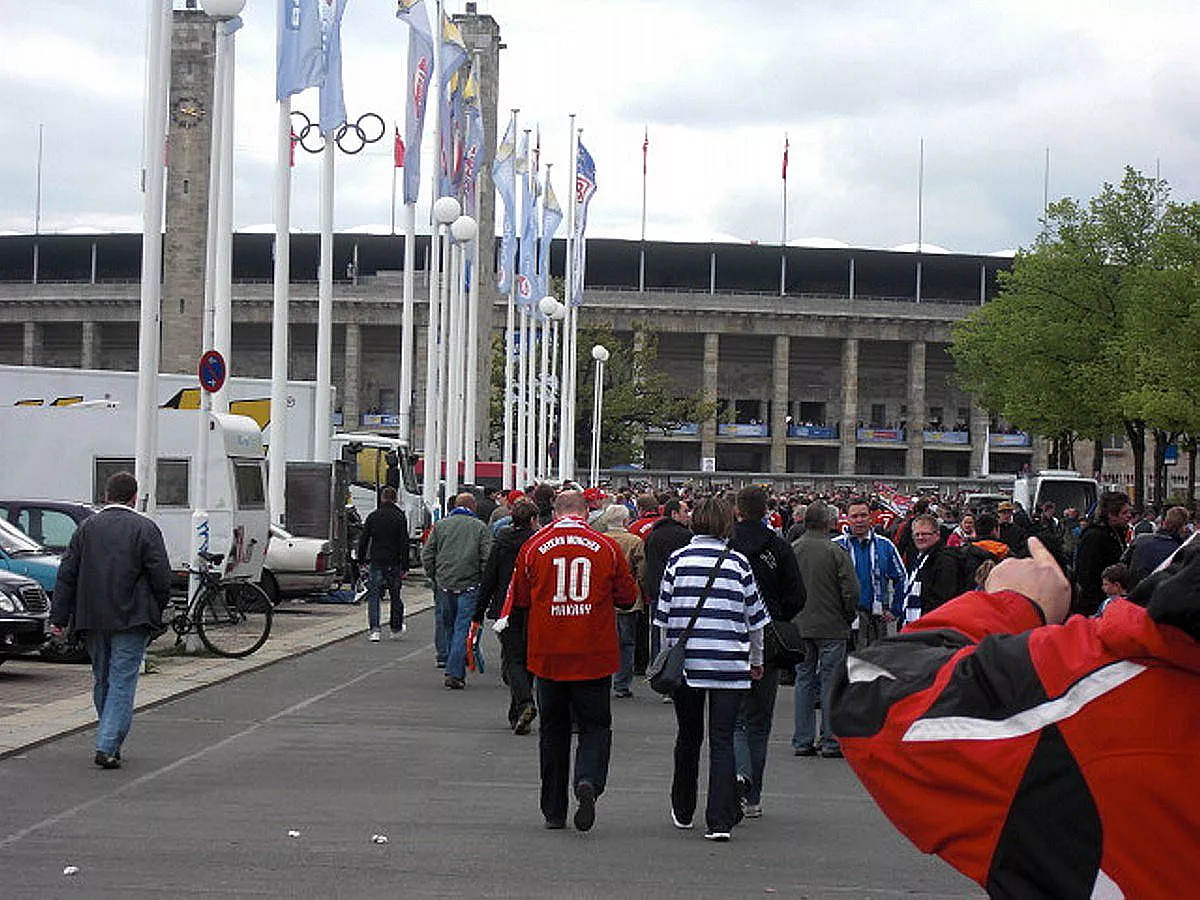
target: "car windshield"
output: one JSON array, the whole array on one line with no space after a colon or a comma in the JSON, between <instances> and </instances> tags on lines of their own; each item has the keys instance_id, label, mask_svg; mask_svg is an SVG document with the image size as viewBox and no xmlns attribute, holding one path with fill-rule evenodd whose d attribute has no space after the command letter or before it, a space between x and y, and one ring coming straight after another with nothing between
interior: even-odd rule
<instances>
[{"instance_id":1,"label":"car windshield","mask_svg":"<svg viewBox=\"0 0 1200 900\"><path fill-rule=\"evenodd\" d=\"M6 555L38 554L47 552L43 548L19 529L0 518L0 548Z\"/></svg>"}]
</instances>

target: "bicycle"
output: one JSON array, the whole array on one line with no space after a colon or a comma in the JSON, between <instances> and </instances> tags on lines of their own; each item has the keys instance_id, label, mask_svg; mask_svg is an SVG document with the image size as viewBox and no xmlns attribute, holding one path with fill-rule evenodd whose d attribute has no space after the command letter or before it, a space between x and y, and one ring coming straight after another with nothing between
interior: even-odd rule
<instances>
[{"instance_id":1,"label":"bicycle","mask_svg":"<svg viewBox=\"0 0 1200 900\"><path fill-rule=\"evenodd\" d=\"M216 569L225 556L201 551L199 567L188 571L199 576L199 585L189 601L173 600L175 614L170 624L177 636L177 643L194 630L205 647L216 655L228 658L243 658L257 651L269 638L273 617L272 604L267 594L254 583L243 580L224 580Z\"/></svg>"}]
</instances>

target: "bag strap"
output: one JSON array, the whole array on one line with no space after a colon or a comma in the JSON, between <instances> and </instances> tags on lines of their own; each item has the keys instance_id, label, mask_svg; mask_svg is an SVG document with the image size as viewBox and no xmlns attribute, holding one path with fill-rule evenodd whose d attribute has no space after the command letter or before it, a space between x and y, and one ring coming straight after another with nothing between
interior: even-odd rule
<instances>
[{"instance_id":1,"label":"bag strap","mask_svg":"<svg viewBox=\"0 0 1200 900\"><path fill-rule=\"evenodd\" d=\"M717 559L697 602L696 606L687 624L677 640L677 644L684 644L693 630L701 610L710 592L716 577L724 561L733 550L727 544Z\"/></svg>"}]
</instances>

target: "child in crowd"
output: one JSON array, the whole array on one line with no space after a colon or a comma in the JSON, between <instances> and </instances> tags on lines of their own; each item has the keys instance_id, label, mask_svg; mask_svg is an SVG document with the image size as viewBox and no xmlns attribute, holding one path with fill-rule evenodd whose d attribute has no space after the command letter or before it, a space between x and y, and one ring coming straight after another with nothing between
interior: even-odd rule
<instances>
[{"instance_id":1,"label":"child in crowd","mask_svg":"<svg viewBox=\"0 0 1200 900\"><path fill-rule=\"evenodd\" d=\"M1101 584L1105 597L1096 614L1101 615L1108 604L1115 599L1122 599L1126 597L1130 588L1130 570L1124 563L1119 563L1106 567L1101 574Z\"/></svg>"}]
</instances>

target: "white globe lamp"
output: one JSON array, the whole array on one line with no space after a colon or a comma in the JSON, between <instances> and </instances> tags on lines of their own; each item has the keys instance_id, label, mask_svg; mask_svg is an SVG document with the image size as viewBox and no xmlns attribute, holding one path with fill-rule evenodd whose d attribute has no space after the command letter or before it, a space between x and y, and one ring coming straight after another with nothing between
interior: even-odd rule
<instances>
[{"instance_id":1,"label":"white globe lamp","mask_svg":"<svg viewBox=\"0 0 1200 900\"><path fill-rule=\"evenodd\" d=\"M455 240L460 243L468 243L472 241L476 238L478 231L478 226L475 219L467 215L461 215L454 219L450 227L451 233Z\"/></svg>"},{"instance_id":2,"label":"white globe lamp","mask_svg":"<svg viewBox=\"0 0 1200 900\"><path fill-rule=\"evenodd\" d=\"M201 4L205 13L212 18L219 20L231 19L239 15L245 7L245 0L202 0Z\"/></svg>"},{"instance_id":3,"label":"white globe lamp","mask_svg":"<svg viewBox=\"0 0 1200 900\"><path fill-rule=\"evenodd\" d=\"M443 196L435 201L433 208L433 213L435 221L441 225L449 225L461 216L461 206L459 202L456 198L448 196Z\"/></svg>"},{"instance_id":4,"label":"white globe lamp","mask_svg":"<svg viewBox=\"0 0 1200 900\"><path fill-rule=\"evenodd\" d=\"M610 351L602 345L597 344L592 347L592 358L599 362L607 362L610 357Z\"/></svg>"}]
</instances>

